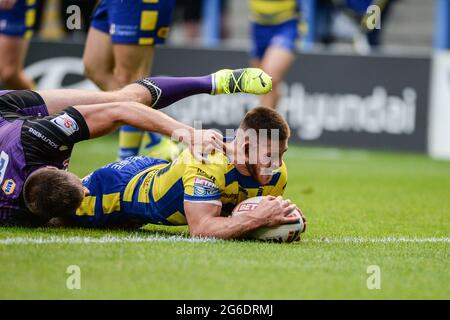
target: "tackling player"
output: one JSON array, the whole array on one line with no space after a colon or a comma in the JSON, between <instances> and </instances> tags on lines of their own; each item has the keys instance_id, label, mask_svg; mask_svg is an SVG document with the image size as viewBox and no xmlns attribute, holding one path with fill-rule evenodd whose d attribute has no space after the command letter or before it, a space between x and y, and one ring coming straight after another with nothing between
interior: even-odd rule
<instances>
[{"instance_id":1,"label":"tackling player","mask_svg":"<svg viewBox=\"0 0 450 320\"><path fill-rule=\"evenodd\" d=\"M87 77L93 81L98 87L105 91L116 90L131 82L142 78L149 74L153 63L154 49L155 44L163 44L168 36L175 0L128 1L114 0L101 0L98 5L93 16L86 44L84 55L84 62ZM144 132L131 126L125 126L120 129L119 140L119 158L123 159L138 154L142 142L147 152L151 156L159 158L170 158L178 153L178 148L171 140L156 133Z\"/></svg>"},{"instance_id":2,"label":"tackling player","mask_svg":"<svg viewBox=\"0 0 450 320\"><path fill-rule=\"evenodd\" d=\"M252 49L251 52L251 64L262 69L271 75L273 79L273 91L270 93L261 97L261 104L267 107L276 108L280 96L279 85L282 81L286 72L295 59L295 43L298 36L299 15L298 11L297 0L249 0L252 21L251 26Z\"/></svg>"},{"instance_id":3,"label":"tackling player","mask_svg":"<svg viewBox=\"0 0 450 320\"><path fill-rule=\"evenodd\" d=\"M32 35L36 17L36 0L0 0L0 80L8 89L31 89L35 86L31 80L27 78L23 71L23 66L30 39Z\"/></svg>"},{"instance_id":4,"label":"tackling player","mask_svg":"<svg viewBox=\"0 0 450 320\"><path fill-rule=\"evenodd\" d=\"M139 227L148 223L170 225L188 225L191 236L203 236L227 239L241 237L250 231L262 226L273 226L294 221L286 217L296 207L281 198L287 183L287 170L282 158L287 150L290 131L287 123L276 111L262 106L248 112L242 122L235 139L226 144L227 154L217 153L208 156L209 163L205 164L195 160L189 150L185 150L172 164L162 160L144 157L132 157L120 162L115 162L95 171L82 180L84 189L86 195L77 211L70 216L51 220L53 225L66 225L92 227ZM253 196L266 196L257 209L241 216L230 216L233 209L239 202ZM37 212L42 200L38 195L26 200L28 205ZM254 135L266 129L267 135Z\"/></svg>"},{"instance_id":5,"label":"tackling player","mask_svg":"<svg viewBox=\"0 0 450 320\"><path fill-rule=\"evenodd\" d=\"M60 169L66 169L74 144L80 141L95 138L111 132L124 123L146 130L153 130L170 136L177 130L180 141L191 146L193 137L193 129L176 121L154 109L160 109L188 96L202 93L215 94L241 92L263 94L270 90L270 86L263 86L256 76L262 71L258 69L242 69L238 70L222 70L208 76L180 78L164 77L147 78L114 92L96 92L68 89L40 91L0 91L0 225L10 225L39 224L43 221L30 221L32 215L27 211L23 200L39 197L40 201L39 212L56 213L73 212L79 205L83 196L80 192L81 182L76 176ZM217 132L207 131L205 143L211 143L214 148L222 148L222 138ZM269 76L265 75L265 82L271 83Z\"/></svg>"}]
</instances>

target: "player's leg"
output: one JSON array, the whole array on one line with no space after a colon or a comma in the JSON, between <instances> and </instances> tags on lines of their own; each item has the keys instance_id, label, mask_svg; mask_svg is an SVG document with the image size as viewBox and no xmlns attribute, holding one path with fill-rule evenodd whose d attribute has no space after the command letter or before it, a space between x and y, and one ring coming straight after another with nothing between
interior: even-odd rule
<instances>
[{"instance_id":1,"label":"player's leg","mask_svg":"<svg viewBox=\"0 0 450 320\"><path fill-rule=\"evenodd\" d=\"M255 68L263 68L263 59L266 52L270 45L270 41L274 35L274 29L272 26L268 26L259 24L253 22L250 26L251 48L250 53L250 65ZM261 101L262 105L266 107L266 101ZM272 75L269 73L270 77Z\"/></svg>"},{"instance_id":2,"label":"player's leg","mask_svg":"<svg viewBox=\"0 0 450 320\"><path fill-rule=\"evenodd\" d=\"M109 0L101 0L97 6L92 17L91 26L88 33L83 59L86 76L98 86L101 90L109 91L117 89L118 87L113 76L115 64L114 63L114 57L110 32L110 27L108 11L108 6Z\"/></svg>"},{"instance_id":3,"label":"player's leg","mask_svg":"<svg viewBox=\"0 0 450 320\"><path fill-rule=\"evenodd\" d=\"M154 46L144 46L125 44L114 44L113 47L115 62L114 77L115 83L121 87L131 82L144 77L149 74L153 60L154 52ZM118 159L124 159L129 157L138 155L144 133L137 129L126 125L121 128L119 134L119 142ZM156 144L155 144L148 148L153 148Z\"/></svg>"},{"instance_id":4,"label":"player's leg","mask_svg":"<svg viewBox=\"0 0 450 320\"><path fill-rule=\"evenodd\" d=\"M123 44L113 44L114 59L115 63L114 74L115 82L117 86L111 89L121 88L132 82L143 78L149 75L153 61L154 53L154 46L146 46Z\"/></svg>"},{"instance_id":5,"label":"player's leg","mask_svg":"<svg viewBox=\"0 0 450 320\"><path fill-rule=\"evenodd\" d=\"M28 47L28 40L32 34L32 29L35 23L35 3L23 0L18 0L12 9L4 10L0 10L0 19L1 23L0 30L0 79L7 88L12 89L32 89L34 86L33 82L24 75L23 68L24 60Z\"/></svg>"},{"instance_id":6,"label":"player's leg","mask_svg":"<svg viewBox=\"0 0 450 320\"><path fill-rule=\"evenodd\" d=\"M89 29L83 59L86 77L95 83L101 90L108 91L114 90L119 87L113 76L114 72L114 58L111 40L109 34L95 28L93 22L93 26Z\"/></svg>"},{"instance_id":7,"label":"player's leg","mask_svg":"<svg viewBox=\"0 0 450 320\"><path fill-rule=\"evenodd\" d=\"M29 40L19 37L0 35L0 79L7 89L32 89L34 85L33 81L26 76L23 70L24 60L28 47Z\"/></svg>"},{"instance_id":8,"label":"player's leg","mask_svg":"<svg viewBox=\"0 0 450 320\"><path fill-rule=\"evenodd\" d=\"M267 43L260 44L256 53L257 57L261 57L261 68L272 77L273 86L273 90L261 98L261 104L266 107L276 108L280 95L279 90L279 86L291 64L295 60L295 56L294 52L295 48L295 42L298 36L298 20L292 20L277 26L266 26L257 28L255 32L255 37L260 38L267 39Z\"/></svg>"},{"instance_id":9,"label":"player's leg","mask_svg":"<svg viewBox=\"0 0 450 320\"><path fill-rule=\"evenodd\" d=\"M261 64L261 68L267 72L268 74L272 76L273 86L273 90L267 94L261 97L261 101L262 105L268 107L272 108L276 108L280 97L280 85L287 71L295 59L295 55L291 51L286 49L282 47L270 47L266 52L263 59Z\"/></svg>"},{"instance_id":10,"label":"player's leg","mask_svg":"<svg viewBox=\"0 0 450 320\"><path fill-rule=\"evenodd\" d=\"M264 48L258 49L258 46L257 39L253 38L252 41L252 48L250 52L250 65L254 68L261 68L262 60L263 55L266 48Z\"/></svg>"},{"instance_id":11,"label":"player's leg","mask_svg":"<svg viewBox=\"0 0 450 320\"><path fill-rule=\"evenodd\" d=\"M261 68L261 59L256 58L252 58L251 60L250 58L250 65L255 68Z\"/></svg>"},{"instance_id":12,"label":"player's leg","mask_svg":"<svg viewBox=\"0 0 450 320\"><path fill-rule=\"evenodd\" d=\"M271 78L260 69L250 68L245 69L231 70L226 69L220 70L210 75L195 77L152 77L146 78L136 83L128 85L119 90L109 92L72 89L58 89L37 91L44 100L50 114L57 113L70 106L77 105L85 105L126 101L138 102L154 108L159 109L166 107L177 101L196 94L229 94L236 93L265 94L272 89L272 85Z\"/></svg>"},{"instance_id":13,"label":"player's leg","mask_svg":"<svg viewBox=\"0 0 450 320\"><path fill-rule=\"evenodd\" d=\"M112 0L109 8L110 22L116 26L116 31L112 36L115 65L114 72L114 78L119 87L142 78L149 74L153 63L154 53L154 45L164 43L166 37L169 29L175 0L155 1L120 2ZM138 155L144 134L136 129L129 126L125 126L121 128L119 135L119 148L118 155L120 159ZM166 139L164 145L160 142L164 140L160 135L153 134L154 139L152 143L147 143L146 152L149 156L156 157L153 153L154 149L158 149L158 155L166 159L170 156L171 150L170 146L172 142ZM122 29L127 29L127 33L121 32ZM146 138L150 136L146 134Z\"/></svg>"}]
</instances>

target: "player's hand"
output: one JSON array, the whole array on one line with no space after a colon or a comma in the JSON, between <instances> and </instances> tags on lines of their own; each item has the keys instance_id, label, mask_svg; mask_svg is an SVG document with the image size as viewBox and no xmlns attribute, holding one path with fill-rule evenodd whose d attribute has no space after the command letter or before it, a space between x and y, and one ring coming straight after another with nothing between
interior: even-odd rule
<instances>
[{"instance_id":1,"label":"player's hand","mask_svg":"<svg viewBox=\"0 0 450 320\"><path fill-rule=\"evenodd\" d=\"M261 201L258 206L257 210L261 218L265 219L265 223L264 225L269 227L299 221L300 218L296 216L290 217L286 217L297 207L288 200L284 200L281 196L277 197L271 196L265 196Z\"/></svg>"},{"instance_id":2,"label":"player's hand","mask_svg":"<svg viewBox=\"0 0 450 320\"><path fill-rule=\"evenodd\" d=\"M0 10L8 10L13 8L17 1L18 0L0 0Z\"/></svg>"},{"instance_id":3,"label":"player's hand","mask_svg":"<svg viewBox=\"0 0 450 320\"><path fill-rule=\"evenodd\" d=\"M189 143L189 147L194 157L199 161L204 163L208 163L207 155L216 152L224 152L224 143L222 134L214 130L194 130L194 134L193 134Z\"/></svg>"},{"instance_id":4,"label":"player's hand","mask_svg":"<svg viewBox=\"0 0 450 320\"><path fill-rule=\"evenodd\" d=\"M304 223L304 227L302 231L303 234L306 230L307 224L307 220L305 216L301 210L297 208L297 209L301 216Z\"/></svg>"}]
</instances>

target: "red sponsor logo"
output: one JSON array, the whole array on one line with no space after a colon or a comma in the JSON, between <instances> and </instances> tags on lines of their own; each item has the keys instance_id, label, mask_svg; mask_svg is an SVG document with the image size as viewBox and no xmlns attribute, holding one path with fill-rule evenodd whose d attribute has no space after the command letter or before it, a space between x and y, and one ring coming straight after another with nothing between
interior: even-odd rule
<instances>
[{"instance_id":1,"label":"red sponsor logo","mask_svg":"<svg viewBox=\"0 0 450 320\"><path fill-rule=\"evenodd\" d=\"M73 124L72 120L66 117L64 119L64 126L69 129L70 128L72 128L74 124Z\"/></svg>"}]
</instances>

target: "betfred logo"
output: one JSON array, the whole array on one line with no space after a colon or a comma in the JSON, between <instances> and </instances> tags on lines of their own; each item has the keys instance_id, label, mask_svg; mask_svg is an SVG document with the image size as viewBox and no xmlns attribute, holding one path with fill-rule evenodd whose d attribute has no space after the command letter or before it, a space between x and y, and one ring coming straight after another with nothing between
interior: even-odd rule
<instances>
[{"instance_id":1,"label":"betfred logo","mask_svg":"<svg viewBox=\"0 0 450 320\"><path fill-rule=\"evenodd\" d=\"M11 195L14 192L16 185L15 181L13 179L9 179L5 181L2 187L3 192L7 195Z\"/></svg>"},{"instance_id":2,"label":"betfred logo","mask_svg":"<svg viewBox=\"0 0 450 320\"><path fill-rule=\"evenodd\" d=\"M74 133L79 130L79 127L76 121L70 116L66 113L63 113L63 114L51 120L51 122L55 125L68 136L72 135Z\"/></svg>"},{"instance_id":3,"label":"betfred logo","mask_svg":"<svg viewBox=\"0 0 450 320\"><path fill-rule=\"evenodd\" d=\"M239 205L238 212L243 211L251 211L257 208L259 204L260 203L243 203Z\"/></svg>"}]
</instances>

